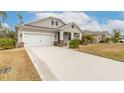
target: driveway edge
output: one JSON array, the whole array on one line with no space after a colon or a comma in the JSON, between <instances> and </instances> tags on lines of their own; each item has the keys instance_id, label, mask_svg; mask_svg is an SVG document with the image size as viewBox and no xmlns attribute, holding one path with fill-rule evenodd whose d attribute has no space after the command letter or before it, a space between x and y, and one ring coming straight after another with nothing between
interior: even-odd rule
<instances>
[{"instance_id":1,"label":"driveway edge","mask_svg":"<svg viewBox=\"0 0 124 93\"><path fill-rule=\"evenodd\" d=\"M45 62L39 59L33 52L30 48L25 48L25 49L29 56L32 61L32 62L34 65L41 79L41 80L46 81L54 81L58 79L52 74L52 73L48 67L45 63Z\"/></svg>"}]
</instances>

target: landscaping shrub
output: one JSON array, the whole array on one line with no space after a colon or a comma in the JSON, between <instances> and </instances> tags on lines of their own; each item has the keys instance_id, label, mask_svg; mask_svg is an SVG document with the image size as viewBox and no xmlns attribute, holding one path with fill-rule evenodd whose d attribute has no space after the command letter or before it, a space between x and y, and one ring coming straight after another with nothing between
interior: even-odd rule
<instances>
[{"instance_id":1,"label":"landscaping shrub","mask_svg":"<svg viewBox=\"0 0 124 93\"><path fill-rule=\"evenodd\" d=\"M108 38L108 36L105 40L106 43L110 43L111 42L111 38Z\"/></svg>"},{"instance_id":2,"label":"landscaping shrub","mask_svg":"<svg viewBox=\"0 0 124 93\"><path fill-rule=\"evenodd\" d=\"M93 43L95 39L95 37L91 35L84 35L82 38L82 43L83 45L87 45Z\"/></svg>"},{"instance_id":3,"label":"landscaping shrub","mask_svg":"<svg viewBox=\"0 0 124 93\"><path fill-rule=\"evenodd\" d=\"M106 43L106 41L105 40L101 40L101 41L98 42L100 43Z\"/></svg>"},{"instance_id":4,"label":"landscaping shrub","mask_svg":"<svg viewBox=\"0 0 124 93\"><path fill-rule=\"evenodd\" d=\"M94 36L90 35L85 35L85 39L86 39L88 43L93 43L94 39L95 39Z\"/></svg>"},{"instance_id":5,"label":"landscaping shrub","mask_svg":"<svg viewBox=\"0 0 124 93\"><path fill-rule=\"evenodd\" d=\"M79 48L79 40L71 40L69 44L69 48Z\"/></svg>"},{"instance_id":6,"label":"landscaping shrub","mask_svg":"<svg viewBox=\"0 0 124 93\"><path fill-rule=\"evenodd\" d=\"M10 49L15 48L16 44L16 40L9 38L0 38L0 49L6 50L4 49Z\"/></svg>"},{"instance_id":7,"label":"landscaping shrub","mask_svg":"<svg viewBox=\"0 0 124 93\"><path fill-rule=\"evenodd\" d=\"M88 45L90 43L87 42L85 42L81 45Z\"/></svg>"},{"instance_id":8,"label":"landscaping shrub","mask_svg":"<svg viewBox=\"0 0 124 93\"><path fill-rule=\"evenodd\" d=\"M109 37L105 38L104 40L99 41L99 43L110 43L111 42L111 38L107 38Z\"/></svg>"},{"instance_id":9,"label":"landscaping shrub","mask_svg":"<svg viewBox=\"0 0 124 93\"><path fill-rule=\"evenodd\" d=\"M57 46L58 44L58 42L56 41L54 41L54 46Z\"/></svg>"},{"instance_id":10,"label":"landscaping shrub","mask_svg":"<svg viewBox=\"0 0 124 93\"><path fill-rule=\"evenodd\" d=\"M82 45L83 43L83 41L81 40L79 40L79 44Z\"/></svg>"}]
</instances>

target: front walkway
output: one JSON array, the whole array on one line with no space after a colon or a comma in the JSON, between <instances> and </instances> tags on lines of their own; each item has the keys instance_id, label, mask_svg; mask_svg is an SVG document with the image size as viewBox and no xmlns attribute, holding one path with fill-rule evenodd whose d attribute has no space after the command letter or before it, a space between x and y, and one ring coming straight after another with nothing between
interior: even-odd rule
<instances>
[{"instance_id":1,"label":"front walkway","mask_svg":"<svg viewBox=\"0 0 124 93\"><path fill-rule=\"evenodd\" d=\"M26 48L26 49L33 60L33 62L43 80L124 80L124 63L116 61L109 59L96 56L84 53L83 53L69 49L58 47L29 47L31 48Z\"/></svg>"}]
</instances>

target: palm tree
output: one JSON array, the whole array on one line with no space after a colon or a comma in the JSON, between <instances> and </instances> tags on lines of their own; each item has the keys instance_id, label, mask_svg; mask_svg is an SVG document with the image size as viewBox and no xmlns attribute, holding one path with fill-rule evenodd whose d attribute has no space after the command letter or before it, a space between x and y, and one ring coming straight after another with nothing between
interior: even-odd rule
<instances>
[{"instance_id":1,"label":"palm tree","mask_svg":"<svg viewBox=\"0 0 124 93\"><path fill-rule=\"evenodd\" d=\"M23 18L23 16L18 13L17 16L20 21L19 25L20 23L20 25L24 23Z\"/></svg>"},{"instance_id":2,"label":"palm tree","mask_svg":"<svg viewBox=\"0 0 124 93\"><path fill-rule=\"evenodd\" d=\"M17 40L17 33L15 31L11 30L9 30L7 34L7 37L12 38L15 40Z\"/></svg>"},{"instance_id":3,"label":"palm tree","mask_svg":"<svg viewBox=\"0 0 124 93\"><path fill-rule=\"evenodd\" d=\"M2 23L0 21L0 29L2 29Z\"/></svg>"},{"instance_id":4,"label":"palm tree","mask_svg":"<svg viewBox=\"0 0 124 93\"><path fill-rule=\"evenodd\" d=\"M0 11L0 15L2 18L2 23L4 23L7 18L7 13L4 11Z\"/></svg>"},{"instance_id":5,"label":"palm tree","mask_svg":"<svg viewBox=\"0 0 124 93\"><path fill-rule=\"evenodd\" d=\"M113 29L113 35L112 40L115 44L116 43L121 39L120 36L121 38L121 33L119 29Z\"/></svg>"},{"instance_id":6,"label":"palm tree","mask_svg":"<svg viewBox=\"0 0 124 93\"><path fill-rule=\"evenodd\" d=\"M2 17L2 19L0 23L0 28L3 30L1 31L5 31L5 29L4 25L5 21L7 18L7 13L4 11L0 11L0 17Z\"/></svg>"}]
</instances>

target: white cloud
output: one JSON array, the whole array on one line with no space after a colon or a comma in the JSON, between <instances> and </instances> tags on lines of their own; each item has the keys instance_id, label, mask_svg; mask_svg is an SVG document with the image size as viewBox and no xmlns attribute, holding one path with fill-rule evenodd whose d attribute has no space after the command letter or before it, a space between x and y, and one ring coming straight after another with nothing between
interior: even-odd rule
<instances>
[{"instance_id":1,"label":"white cloud","mask_svg":"<svg viewBox=\"0 0 124 93\"><path fill-rule=\"evenodd\" d=\"M108 20L108 27L111 28L119 28L124 29L124 20Z\"/></svg>"},{"instance_id":2,"label":"white cloud","mask_svg":"<svg viewBox=\"0 0 124 93\"><path fill-rule=\"evenodd\" d=\"M86 30L97 31L104 31L102 30L110 31L110 33L112 29L116 29L119 28L120 30L124 30L124 20L106 20L107 22L106 24L102 24L98 23L98 22L95 18L90 16L83 12L59 12L61 13L57 12L33 12L35 15L37 19L39 19L51 16L54 17L61 19L66 23L73 22L74 22L79 26L80 26L82 30Z\"/></svg>"},{"instance_id":3,"label":"white cloud","mask_svg":"<svg viewBox=\"0 0 124 93\"><path fill-rule=\"evenodd\" d=\"M9 29L10 28L9 24L5 23L2 25L6 27L4 28L8 28Z\"/></svg>"},{"instance_id":4,"label":"white cloud","mask_svg":"<svg viewBox=\"0 0 124 93\"><path fill-rule=\"evenodd\" d=\"M37 19L38 18L43 18L51 16L54 17L62 19L63 21L67 23L72 22L76 22L78 25L83 24L91 20L91 18L83 12L60 12L62 13L54 12L37 12L35 14Z\"/></svg>"},{"instance_id":5,"label":"white cloud","mask_svg":"<svg viewBox=\"0 0 124 93\"><path fill-rule=\"evenodd\" d=\"M97 31L101 30L101 28L97 21L92 17L87 15L86 13L82 12L60 12L62 13L54 12L32 12L35 13L36 18L39 19L51 16L54 17L61 19L66 23L73 22L74 22L84 30L88 30Z\"/></svg>"},{"instance_id":6,"label":"white cloud","mask_svg":"<svg viewBox=\"0 0 124 93\"><path fill-rule=\"evenodd\" d=\"M10 24L4 23L2 25L3 28L1 29L0 27L0 31L3 29L10 29L12 28L8 25Z\"/></svg>"},{"instance_id":7,"label":"white cloud","mask_svg":"<svg viewBox=\"0 0 124 93\"><path fill-rule=\"evenodd\" d=\"M124 32L124 20L120 20L116 19L117 20L108 20L106 25L105 23L103 26L104 30L105 29L108 31L112 31L112 29L119 29L123 32L121 33L124 33L123 30Z\"/></svg>"},{"instance_id":8,"label":"white cloud","mask_svg":"<svg viewBox=\"0 0 124 93\"><path fill-rule=\"evenodd\" d=\"M104 30L100 24L95 20L92 20L91 22L85 25L82 25L82 29L86 30L97 31L103 31Z\"/></svg>"}]
</instances>

